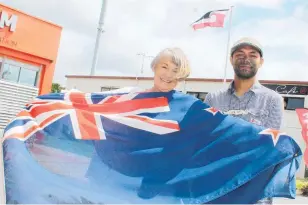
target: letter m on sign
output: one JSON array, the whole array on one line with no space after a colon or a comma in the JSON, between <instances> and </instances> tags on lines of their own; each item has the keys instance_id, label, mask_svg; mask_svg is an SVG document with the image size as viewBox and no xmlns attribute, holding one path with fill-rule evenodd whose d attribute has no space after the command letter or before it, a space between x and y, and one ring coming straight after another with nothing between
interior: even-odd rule
<instances>
[{"instance_id":1,"label":"letter m on sign","mask_svg":"<svg viewBox=\"0 0 308 205\"><path fill-rule=\"evenodd\" d=\"M9 16L7 12L3 11L1 12L0 21L0 28L4 28L5 26L10 27L10 31L13 32L15 31L17 23L18 17L15 15L11 15L10 19Z\"/></svg>"}]
</instances>

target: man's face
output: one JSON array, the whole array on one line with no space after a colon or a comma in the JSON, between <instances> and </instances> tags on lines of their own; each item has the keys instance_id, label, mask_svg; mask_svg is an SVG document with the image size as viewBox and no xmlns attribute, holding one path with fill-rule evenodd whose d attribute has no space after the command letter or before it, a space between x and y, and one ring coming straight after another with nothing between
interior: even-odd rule
<instances>
[{"instance_id":1,"label":"man's face","mask_svg":"<svg viewBox=\"0 0 308 205\"><path fill-rule=\"evenodd\" d=\"M258 70L262 65L264 60L263 59L258 51L254 48L250 46L245 46L238 48L233 54L230 59L233 66L234 71L237 77L241 79L248 79L252 78L256 75Z\"/></svg>"}]
</instances>

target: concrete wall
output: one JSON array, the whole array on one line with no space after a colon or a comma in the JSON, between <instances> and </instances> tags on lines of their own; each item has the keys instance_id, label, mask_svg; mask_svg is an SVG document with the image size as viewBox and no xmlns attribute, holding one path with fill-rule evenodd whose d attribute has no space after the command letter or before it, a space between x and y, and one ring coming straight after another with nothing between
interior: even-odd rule
<instances>
[{"instance_id":1,"label":"concrete wall","mask_svg":"<svg viewBox=\"0 0 308 205\"><path fill-rule=\"evenodd\" d=\"M153 84L153 79L144 79L140 80L132 79L111 79L89 78L67 78L66 87L68 90L74 88L84 92L100 92L102 87L119 87L134 86L146 89L147 88L151 88ZM182 82L177 86L177 90L185 91L204 92L208 92L215 91L225 86L221 83L215 82L201 82L185 81L187 82Z\"/></svg>"}]
</instances>

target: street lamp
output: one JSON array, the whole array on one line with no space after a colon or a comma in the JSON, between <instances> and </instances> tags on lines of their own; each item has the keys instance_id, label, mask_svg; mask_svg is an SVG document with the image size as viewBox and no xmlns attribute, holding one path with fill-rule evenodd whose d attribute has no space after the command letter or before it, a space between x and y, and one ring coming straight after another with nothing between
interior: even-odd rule
<instances>
[{"instance_id":1,"label":"street lamp","mask_svg":"<svg viewBox=\"0 0 308 205\"><path fill-rule=\"evenodd\" d=\"M142 64L141 62L140 74L142 75L144 70L144 64L145 58L149 58L150 59L154 58L154 56L147 55L144 53L137 53L137 56L141 56L142 60L141 59ZM138 84L139 71L138 70L136 76L137 84Z\"/></svg>"},{"instance_id":2,"label":"street lamp","mask_svg":"<svg viewBox=\"0 0 308 205\"><path fill-rule=\"evenodd\" d=\"M145 58L150 58L151 59L155 57L153 56L149 56L144 53L137 53L137 56L141 56L142 58L142 63L140 73L143 74L143 72L144 62Z\"/></svg>"}]
</instances>

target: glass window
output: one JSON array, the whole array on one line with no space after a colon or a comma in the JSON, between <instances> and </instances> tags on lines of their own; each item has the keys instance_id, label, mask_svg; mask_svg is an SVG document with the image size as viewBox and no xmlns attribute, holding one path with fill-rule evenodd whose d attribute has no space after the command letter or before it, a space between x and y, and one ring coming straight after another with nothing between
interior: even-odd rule
<instances>
[{"instance_id":1,"label":"glass window","mask_svg":"<svg viewBox=\"0 0 308 205\"><path fill-rule=\"evenodd\" d=\"M39 67L34 66L9 59L4 59L3 65L0 74L0 79L20 84L24 84L23 85L36 87L38 78L39 71Z\"/></svg>"},{"instance_id":2,"label":"glass window","mask_svg":"<svg viewBox=\"0 0 308 205\"><path fill-rule=\"evenodd\" d=\"M19 80L19 83L22 84L30 86L36 86L38 71L22 68L21 69Z\"/></svg>"},{"instance_id":3,"label":"glass window","mask_svg":"<svg viewBox=\"0 0 308 205\"><path fill-rule=\"evenodd\" d=\"M286 109L289 110L294 110L298 108L303 108L304 106L304 98L288 98L287 100L287 104Z\"/></svg>"},{"instance_id":4,"label":"glass window","mask_svg":"<svg viewBox=\"0 0 308 205\"><path fill-rule=\"evenodd\" d=\"M191 95L197 98L198 97L198 93L194 92L187 92L187 94Z\"/></svg>"},{"instance_id":5,"label":"glass window","mask_svg":"<svg viewBox=\"0 0 308 205\"><path fill-rule=\"evenodd\" d=\"M13 65L9 65L11 64L4 63L3 68L3 70L1 74L1 78L4 80L15 82L18 82L18 80L20 72L20 67Z\"/></svg>"},{"instance_id":6,"label":"glass window","mask_svg":"<svg viewBox=\"0 0 308 205\"><path fill-rule=\"evenodd\" d=\"M109 91L111 89L108 87L101 87L101 91L103 92L104 91Z\"/></svg>"},{"instance_id":7,"label":"glass window","mask_svg":"<svg viewBox=\"0 0 308 205\"><path fill-rule=\"evenodd\" d=\"M101 92L114 90L119 89L118 87L101 87Z\"/></svg>"},{"instance_id":8,"label":"glass window","mask_svg":"<svg viewBox=\"0 0 308 205\"><path fill-rule=\"evenodd\" d=\"M207 93L199 93L199 99L203 101L205 100Z\"/></svg>"}]
</instances>

